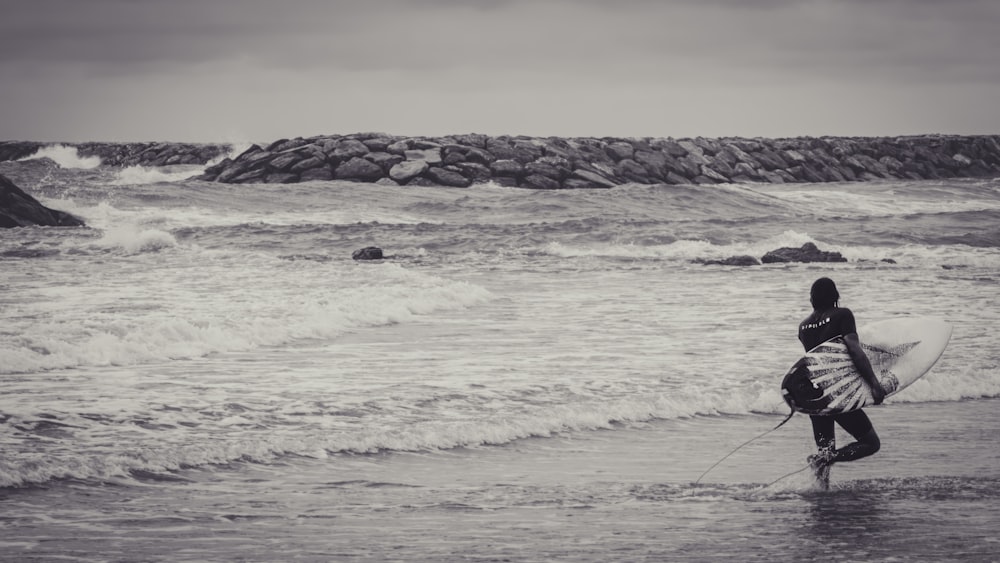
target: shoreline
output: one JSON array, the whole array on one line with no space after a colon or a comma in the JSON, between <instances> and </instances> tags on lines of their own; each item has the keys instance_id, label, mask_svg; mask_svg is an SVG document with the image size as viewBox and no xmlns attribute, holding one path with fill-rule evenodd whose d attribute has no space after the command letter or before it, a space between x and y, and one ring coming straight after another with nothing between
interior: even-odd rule
<instances>
[{"instance_id":1,"label":"shoreline","mask_svg":"<svg viewBox=\"0 0 1000 563\"><path fill-rule=\"evenodd\" d=\"M705 417L652 422L643 427L570 433L549 438L531 438L498 447L461 448L457 450L288 459L274 464L238 464L213 470L185 470L171 478L146 478L138 483L93 485L69 482L4 492L0 498L8 513L7 555L32 560L58 555L96 561L140 556L146 560L441 560L582 561L635 560L709 561L741 556L773 558L799 546L805 560L829 560L832 555L871 561L899 557L914 561L978 561L995 548L1000 517L996 502L998 435L995 398L953 403L899 404L873 408L870 413L886 444L876 457L835 467L831 491L818 491L805 473L794 474L771 486L766 484L798 468L812 448L808 423L804 417L748 445L695 485L698 474L738 444L772 426L781 417L758 415Z\"/></svg>"}]
</instances>

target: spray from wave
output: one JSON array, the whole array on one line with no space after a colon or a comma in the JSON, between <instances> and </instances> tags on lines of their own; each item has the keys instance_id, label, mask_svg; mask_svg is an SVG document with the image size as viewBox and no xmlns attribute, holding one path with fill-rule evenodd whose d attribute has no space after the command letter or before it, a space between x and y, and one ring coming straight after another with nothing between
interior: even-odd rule
<instances>
[{"instance_id":1,"label":"spray from wave","mask_svg":"<svg viewBox=\"0 0 1000 563\"><path fill-rule=\"evenodd\" d=\"M162 183L176 183L202 174L206 168L217 164L227 158L234 158L249 148L251 143L233 143L229 152L221 155L201 166L177 165L158 167L150 167L139 165L129 166L118 171L116 177L110 184L117 186L130 185L144 185Z\"/></svg>"},{"instance_id":2,"label":"spray from wave","mask_svg":"<svg viewBox=\"0 0 1000 563\"><path fill-rule=\"evenodd\" d=\"M32 155L19 159L19 161L35 160L45 158L52 160L62 168L67 169L93 169L101 165L101 158L96 156L81 157L78 152L77 148L64 145L59 144L46 146L41 148Z\"/></svg>"}]
</instances>

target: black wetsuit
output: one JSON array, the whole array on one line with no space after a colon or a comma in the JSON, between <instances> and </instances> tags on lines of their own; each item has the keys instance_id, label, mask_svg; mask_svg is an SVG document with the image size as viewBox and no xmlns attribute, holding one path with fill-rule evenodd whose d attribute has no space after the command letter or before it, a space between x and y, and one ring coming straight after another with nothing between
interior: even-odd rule
<instances>
[{"instance_id":1,"label":"black wetsuit","mask_svg":"<svg viewBox=\"0 0 1000 563\"><path fill-rule=\"evenodd\" d=\"M822 312L821 314L813 313L799 325L799 339L807 351L835 337L851 334L857 332L854 316L850 309L835 307ZM835 446L835 435L834 422L838 424L860 442L873 430L872 423L862 409L833 415L811 415L814 437L819 450L833 450ZM844 451L842 461L846 461L874 453L862 450L858 452Z\"/></svg>"}]
</instances>

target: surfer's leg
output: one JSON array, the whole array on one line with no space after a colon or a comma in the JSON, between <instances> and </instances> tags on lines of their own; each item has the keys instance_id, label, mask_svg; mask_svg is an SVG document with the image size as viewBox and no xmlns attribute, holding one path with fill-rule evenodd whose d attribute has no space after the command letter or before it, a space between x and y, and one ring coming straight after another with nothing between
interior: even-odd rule
<instances>
[{"instance_id":1,"label":"surfer's leg","mask_svg":"<svg viewBox=\"0 0 1000 563\"><path fill-rule=\"evenodd\" d=\"M826 416L810 415L815 442L820 452L830 451L835 449L835 435L834 418L831 416Z\"/></svg>"},{"instance_id":2,"label":"surfer's leg","mask_svg":"<svg viewBox=\"0 0 1000 563\"><path fill-rule=\"evenodd\" d=\"M852 461L872 455L880 450L880 440L870 420L862 410L858 410L841 414L834 417L837 423L854 437L856 441L842 448L834 450L833 462Z\"/></svg>"},{"instance_id":3,"label":"surfer's leg","mask_svg":"<svg viewBox=\"0 0 1000 563\"><path fill-rule=\"evenodd\" d=\"M834 418L829 416L822 416L810 415L813 428L814 438L819 452L808 457L807 460L815 475L817 481L823 489L829 489L830 466L835 455L835 435Z\"/></svg>"}]
</instances>

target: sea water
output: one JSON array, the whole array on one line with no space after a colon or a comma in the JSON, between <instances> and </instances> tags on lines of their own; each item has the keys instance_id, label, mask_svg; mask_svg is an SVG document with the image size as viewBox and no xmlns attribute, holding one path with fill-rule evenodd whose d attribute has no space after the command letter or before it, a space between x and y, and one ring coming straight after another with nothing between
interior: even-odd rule
<instances>
[{"instance_id":1,"label":"sea water","mask_svg":"<svg viewBox=\"0 0 1000 563\"><path fill-rule=\"evenodd\" d=\"M994 560L1000 552L998 405L1000 390L997 289L1000 278L1000 182L993 180L894 181L848 184L669 186L628 185L609 190L534 191L487 185L459 189L320 182L286 185L229 185L194 181L200 167L114 169L78 157L70 150L49 149L37 158L0 165L0 172L49 206L81 216L87 229L20 228L0 232L0 556L13 561L65 557L96 560L713 560L723 557L772 560L790 551L813 560ZM801 353L796 324L809 313L808 286L820 276L832 276L859 323L906 315L942 317L955 326L951 344L932 372L870 413L885 444L877 457L835 468L833 490L820 492L802 467L813 445L803 416L745 446L703 477L703 472L735 448L774 427L787 414L777 383ZM720 266L702 262L808 243L843 254L845 263ZM353 250L379 245L386 260L354 262Z\"/></svg>"}]
</instances>

